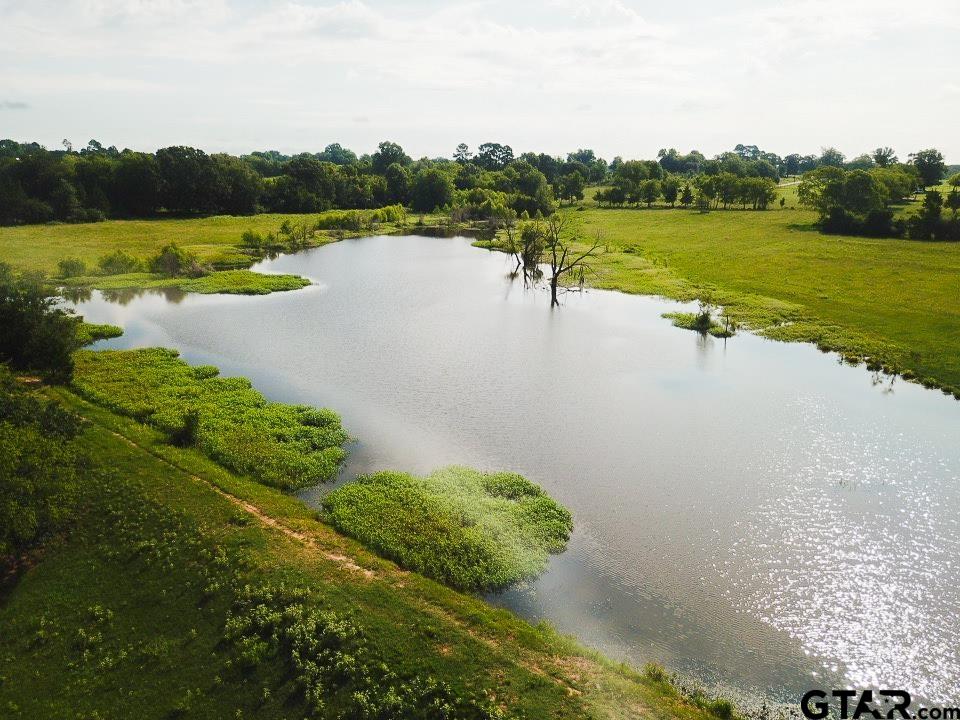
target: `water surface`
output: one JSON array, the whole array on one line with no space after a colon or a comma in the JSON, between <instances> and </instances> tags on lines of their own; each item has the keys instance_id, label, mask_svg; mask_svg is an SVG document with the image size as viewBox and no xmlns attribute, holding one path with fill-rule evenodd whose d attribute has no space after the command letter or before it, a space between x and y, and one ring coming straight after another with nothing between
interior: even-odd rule
<instances>
[{"instance_id":1,"label":"water surface","mask_svg":"<svg viewBox=\"0 0 960 720\"><path fill-rule=\"evenodd\" d=\"M145 294L111 302L98 292L77 307L91 321L121 324L127 334L98 347L172 346L192 362L217 364L227 374L244 374L272 399L333 407L356 439L344 476L390 467L422 473L451 462L523 473L573 510L577 529L569 547L538 581L492 598L533 620L543 618L592 646L636 663L654 659L728 692L792 701L811 686L872 685L906 689L931 701L960 698L960 405L936 392L877 378L806 345L780 344L744 333L726 342L675 328L659 315L682 307L673 302L600 291L567 294L562 308L550 310L548 295L506 277L511 265L505 256L474 249L463 238L376 237L344 242L262 263L261 271L304 274L317 284L301 291L256 297ZM305 494L317 502L321 488Z\"/></svg>"}]
</instances>

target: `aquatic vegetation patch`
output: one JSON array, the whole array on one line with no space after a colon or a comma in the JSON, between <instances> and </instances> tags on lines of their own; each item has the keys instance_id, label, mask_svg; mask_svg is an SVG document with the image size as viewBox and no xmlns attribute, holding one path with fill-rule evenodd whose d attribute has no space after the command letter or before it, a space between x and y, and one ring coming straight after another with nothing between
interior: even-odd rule
<instances>
[{"instance_id":1,"label":"aquatic vegetation patch","mask_svg":"<svg viewBox=\"0 0 960 720\"><path fill-rule=\"evenodd\" d=\"M730 324L724 325L715 321L709 313L697 313L674 312L662 314L663 318L670 319L675 327L692 330L720 338L732 337L735 333L734 329Z\"/></svg>"},{"instance_id":2,"label":"aquatic vegetation patch","mask_svg":"<svg viewBox=\"0 0 960 720\"><path fill-rule=\"evenodd\" d=\"M342 447L347 440L338 415L331 410L269 402L244 378L222 378L217 368L210 366L191 366L179 359L177 351L160 348L122 351L79 351L75 356L74 389L91 401L155 427L168 434L172 443L184 446L195 446L216 462L236 472L248 475L262 483L284 489L294 489L328 480L335 475L346 453Z\"/></svg>"},{"instance_id":3,"label":"aquatic vegetation patch","mask_svg":"<svg viewBox=\"0 0 960 720\"><path fill-rule=\"evenodd\" d=\"M284 274L269 274L259 273L248 270L227 270L214 272L198 277L168 277L158 273L137 272L103 276L83 276L64 279L63 284L69 287L82 287L101 290L110 290L175 288L187 292L206 294L234 294L261 295L276 292L300 289L312 283L307 279L296 275Z\"/></svg>"},{"instance_id":4,"label":"aquatic vegetation patch","mask_svg":"<svg viewBox=\"0 0 960 720\"><path fill-rule=\"evenodd\" d=\"M296 275L286 274L267 274L244 270L231 270L212 273L203 277L181 280L176 286L183 291L207 294L217 293L259 295L300 289L312 283L307 279Z\"/></svg>"},{"instance_id":5,"label":"aquatic vegetation patch","mask_svg":"<svg viewBox=\"0 0 960 720\"><path fill-rule=\"evenodd\" d=\"M107 324L101 324L82 322L77 326L76 338L79 345L82 346L89 345L98 340L118 337L123 334L123 329L118 326Z\"/></svg>"},{"instance_id":6,"label":"aquatic vegetation patch","mask_svg":"<svg viewBox=\"0 0 960 720\"><path fill-rule=\"evenodd\" d=\"M521 580L534 578L544 570L549 554L563 552L573 526L570 512L533 483L513 473L485 473L465 467L451 466L421 477L391 470L361 477L329 494L323 502L327 517L338 530L352 536L398 564L461 590L482 591L502 588Z\"/></svg>"}]
</instances>

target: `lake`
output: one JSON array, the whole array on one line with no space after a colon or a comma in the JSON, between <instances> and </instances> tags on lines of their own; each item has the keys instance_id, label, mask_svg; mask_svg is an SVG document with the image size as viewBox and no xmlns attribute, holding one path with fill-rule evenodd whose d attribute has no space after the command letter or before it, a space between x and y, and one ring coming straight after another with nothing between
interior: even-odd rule
<instances>
[{"instance_id":1,"label":"lake","mask_svg":"<svg viewBox=\"0 0 960 720\"><path fill-rule=\"evenodd\" d=\"M301 291L254 297L150 293L109 299L100 293L74 305L90 321L120 324L126 335L96 347L171 346L192 363L214 363L226 374L247 375L270 399L333 407L355 439L342 477L387 467L421 473L449 463L520 472L573 510L576 528L567 552L554 558L541 579L490 598L534 621L541 619L616 658L638 663L653 660L736 697L793 702L809 687L901 687L930 702L960 699L960 404L940 393L850 367L808 345L775 343L743 332L726 341L675 328L660 313L686 307L660 299L602 291L566 294L552 311L547 293L509 278L510 258L471 247L467 239L384 236L350 240L264 262L256 270L302 274L316 283ZM314 504L329 487L302 493Z\"/></svg>"}]
</instances>

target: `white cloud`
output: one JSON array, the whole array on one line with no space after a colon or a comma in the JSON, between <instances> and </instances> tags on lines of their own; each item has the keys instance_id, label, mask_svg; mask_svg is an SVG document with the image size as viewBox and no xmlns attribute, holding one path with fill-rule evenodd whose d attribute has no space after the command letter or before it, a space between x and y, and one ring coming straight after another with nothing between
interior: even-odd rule
<instances>
[{"instance_id":1,"label":"white cloud","mask_svg":"<svg viewBox=\"0 0 960 720\"><path fill-rule=\"evenodd\" d=\"M960 26L960 9L950 0L929 0L921 6L904 6L891 0L792 0L788 4L741 0L736 11L701 0L690 0L681 7L659 6L655 16L641 10L638 0L543 0L525 3L491 0L456 3L420 0L414 4L368 0L40 0L30 3L0 1L0 11L10 29L0 50L0 92L13 93L34 107L17 115L23 133L45 131L62 138L69 124L103 126L102 137L120 127L142 146L156 145L175 134L181 142L233 137L229 149L249 149L251 141L312 147L333 139L357 143L363 151L388 134L412 144L414 153L438 154L455 138L478 142L492 138L554 152L591 142L607 155L651 152L664 145L697 146L711 153L739 141L759 142L777 151L812 150L823 144L857 143L874 132L890 145L907 124L918 126L908 100L925 94L940 100L920 129L931 135L928 144L955 142L944 118L960 109L946 72L960 60L948 33ZM59 107L56 118L42 116L39 108ZM919 57L930 67L920 74L914 68ZM901 103L888 103L889 95L903 95ZM90 93L82 102L78 87Z\"/></svg>"}]
</instances>

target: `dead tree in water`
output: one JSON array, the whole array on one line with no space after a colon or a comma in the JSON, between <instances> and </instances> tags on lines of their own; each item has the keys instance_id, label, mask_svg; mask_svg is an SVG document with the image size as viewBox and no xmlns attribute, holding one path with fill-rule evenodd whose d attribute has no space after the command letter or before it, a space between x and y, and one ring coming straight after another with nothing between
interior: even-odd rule
<instances>
[{"instance_id":1,"label":"dead tree in water","mask_svg":"<svg viewBox=\"0 0 960 720\"><path fill-rule=\"evenodd\" d=\"M586 273L591 270L590 259L601 255L603 246L602 239L598 234L592 244L584 250L576 249L574 245L579 245L582 239L572 226L568 216L560 213L554 213L546 222L544 233L544 243L542 252L550 266L551 274L549 281L551 293L551 307L559 305L557 294L563 276L569 274L576 279L582 289Z\"/></svg>"}]
</instances>

